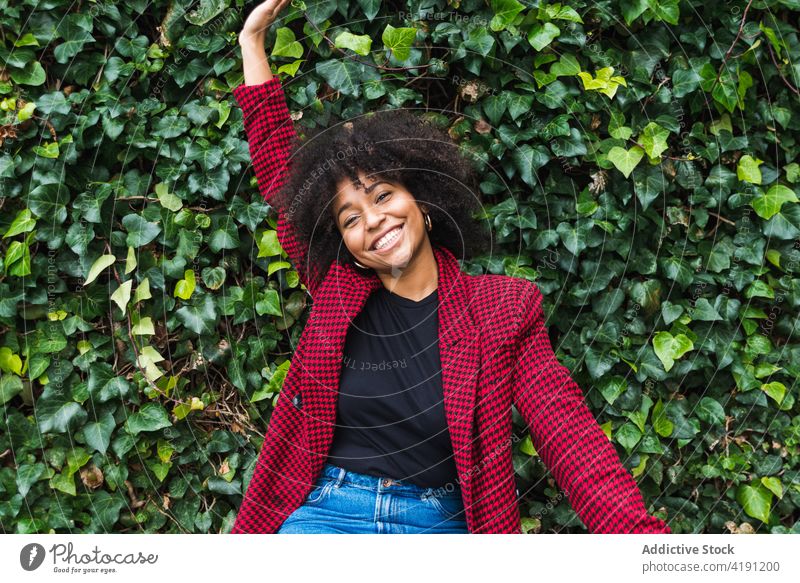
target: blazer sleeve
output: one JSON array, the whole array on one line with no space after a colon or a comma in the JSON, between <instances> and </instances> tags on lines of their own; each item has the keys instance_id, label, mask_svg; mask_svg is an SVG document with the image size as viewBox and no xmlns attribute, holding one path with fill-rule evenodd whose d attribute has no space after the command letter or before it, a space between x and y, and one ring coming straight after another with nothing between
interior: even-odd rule
<instances>
[{"instance_id":1,"label":"blazer sleeve","mask_svg":"<svg viewBox=\"0 0 800 583\"><path fill-rule=\"evenodd\" d=\"M541 293L535 283L530 285L523 305L527 311L523 315L516 339L517 363L513 385L513 402L529 427L533 445L560 487L566 494L572 507L591 533L671 533L670 528L661 520L648 514L641 494L633 477L624 467L614 447L600 427L584 400L582 391L572 379L568 370L558 362L551 347L544 321Z\"/></svg>"},{"instance_id":2,"label":"blazer sleeve","mask_svg":"<svg viewBox=\"0 0 800 583\"><path fill-rule=\"evenodd\" d=\"M276 76L262 84L252 85L242 84L233 89L233 94L243 113L243 121L251 156L261 195L277 212L277 234L279 242L297 271L301 282L313 297L320 279L318 270L307 264L307 247L297 238L286 218L285 209L275 207L273 195L284 185L290 168L289 157L296 134L287 104L281 80Z\"/></svg>"}]
</instances>

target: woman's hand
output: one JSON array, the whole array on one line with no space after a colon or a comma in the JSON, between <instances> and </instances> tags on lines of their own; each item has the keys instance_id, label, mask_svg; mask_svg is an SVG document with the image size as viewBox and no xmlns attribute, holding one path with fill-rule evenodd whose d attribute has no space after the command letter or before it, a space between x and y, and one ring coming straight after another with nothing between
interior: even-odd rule
<instances>
[{"instance_id":1,"label":"woman's hand","mask_svg":"<svg viewBox=\"0 0 800 583\"><path fill-rule=\"evenodd\" d=\"M266 0L253 9L253 10L247 18L239 35L239 42L240 46L257 44L263 48L267 28L276 20L280 13L291 0Z\"/></svg>"},{"instance_id":2,"label":"woman's hand","mask_svg":"<svg viewBox=\"0 0 800 583\"><path fill-rule=\"evenodd\" d=\"M291 0L265 0L253 10L247 18L238 39L241 48L243 64L244 81L246 85L259 85L273 78L267 58L264 46L267 28L274 22L280 13Z\"/></svg>"}]
</instances>

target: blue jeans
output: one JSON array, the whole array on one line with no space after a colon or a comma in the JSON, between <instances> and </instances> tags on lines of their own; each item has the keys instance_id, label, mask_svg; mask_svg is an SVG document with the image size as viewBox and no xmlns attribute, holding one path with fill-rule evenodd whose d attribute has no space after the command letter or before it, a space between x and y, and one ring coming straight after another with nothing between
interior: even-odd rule
<instances>
[{"instance_id":1,"label":"blue jeans","mask_svg":"<svg viewBox=\"0 0 800 583\"><path fill-rule=\"evenodd\" d=\"M353 472L331 464L326 463L311 491L301 506L289 515L278 530L277 534L303 534L307 533L326 534L443 534L468 533L463 502L459 485L453 483L446 488L425 488L413 484L382 477Z\"/></svg>"}]
</instances>

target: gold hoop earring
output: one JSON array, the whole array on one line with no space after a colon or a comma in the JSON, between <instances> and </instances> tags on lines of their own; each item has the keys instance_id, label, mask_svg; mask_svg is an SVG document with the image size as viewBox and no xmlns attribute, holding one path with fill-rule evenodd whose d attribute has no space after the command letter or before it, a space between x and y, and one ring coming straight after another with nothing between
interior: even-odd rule
<instances>
[{"instance_id":1,"label":"gold hoop earring","mask_svg":"<svg viewBox=\"0 0 800 583\"><path fill-rule=\"evenodd\" d=\"M432 221L430 217L429 213L425 213L424 218L425 223L428 231L431 231L432 227Z\"/></svg>"},{"instance_id":2,"label":"gold hoop earring","mask_svg":"<svg viewBox=\"0 0 800 583\"><path fill-rule=\"evenodd\" d=\"M359 263L358 261L354 260L354 264L359 267L363 269L367 269L369 268Z\"/></svg>"}]
</instances>

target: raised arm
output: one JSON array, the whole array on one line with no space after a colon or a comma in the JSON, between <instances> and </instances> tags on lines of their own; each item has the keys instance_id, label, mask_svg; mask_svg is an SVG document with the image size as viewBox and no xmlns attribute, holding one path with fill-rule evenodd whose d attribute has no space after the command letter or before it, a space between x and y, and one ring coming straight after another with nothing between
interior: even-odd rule
<instances>
[{"instance_id":1,"label":"raised arm","mask_svg":"<svg viewBox=\"0 0 800 583\"><path fill-rule=\"evenodd\" d=\"M615 449L598 424L584 400L582 391L572 379L568 370L558 362L552 350L545 326L541 303L542 295L532 282L523 306L528 310L523 317L518 336L517 366L513 380L514 404L529 427L533 444L561 489L565 491L572 507L591 533L671 533L670 528L661 520L648 514L641 494L633 477L623 466Z\"/></svg>"},{"instance_id":2,"label":"raised arm","mask_svg":"<svg viewBox=\"0 0 800 583\"><path fill-rule=\"evenodd\" d=\"M320 280L319 273L307 263L307 247L297 239L287 220L283 209L276 206L273 194L283 186L290 170L289 157L292 143L296 135L280 79L272 75L264 47L266 29L290 0L267 0L255 8L247 19L239 37L243 60L244 82L233 90L233 94L243 113L244 125L250 153L261 195L277 212L277 235L280 243L300 277L301 282L313 296Z\"/></svg>"}]
</instances>

